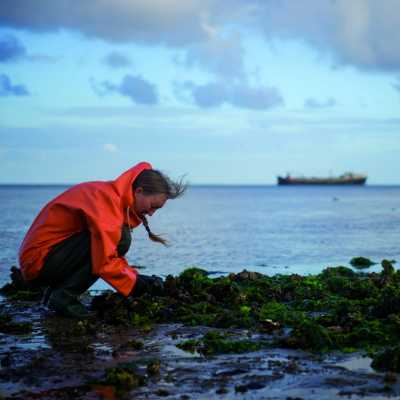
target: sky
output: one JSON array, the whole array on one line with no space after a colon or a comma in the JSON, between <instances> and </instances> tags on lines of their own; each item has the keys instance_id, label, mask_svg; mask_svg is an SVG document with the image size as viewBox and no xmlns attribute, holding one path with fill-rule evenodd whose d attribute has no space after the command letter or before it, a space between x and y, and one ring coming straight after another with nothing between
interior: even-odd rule
<instances>
[{"instance_id":1,"label":"sky","mask_svg":"<svg viewBox=\"0 0 400 400\"><path fill-rule=\"evenodd\" d=\"M76 183L84 181L113 179L137 162L146 161L175 179L185 175L188 182L194 184L275 184L277 175L329 176L350 172L367 174L369 184L400 184L400 2L396 0L156 0L34 0L1 0L0 6L0 183Z\"/></svg>"}]
</instances>

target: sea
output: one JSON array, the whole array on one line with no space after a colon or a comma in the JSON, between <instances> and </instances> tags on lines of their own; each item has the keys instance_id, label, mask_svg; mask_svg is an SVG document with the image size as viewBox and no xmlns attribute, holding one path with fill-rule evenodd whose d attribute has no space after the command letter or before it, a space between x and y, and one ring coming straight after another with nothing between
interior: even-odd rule
<instances>
[{"instance_id":1,"label":"sea","mask_svg":"<svg viewBox=\"0 0 400 400\"><path fill-rule=\"evenodd\" d=\"M133 242L126 257L130 265L137 267L140 273L163 276L179 274L186 268L195 266L206 270L215 276L239 272L245 269L270 275L281 274L317 274L325 268L339 265L348 266L353 257L365 256L378 264L368 270L379 272L381 259L398 260L400 266L400 186L273 186L190 186L183 197L169 201L149 219L150 229L170 241L168 247L150 241L143 227L138 227L132 231ZM12 265L18 265L18 249L34 218L45 204L69 187L64 185L0 185L0 286L9 281L9 270ZM110 288L100 280L95 285L95 289Z\"/></svg>"}]
</instances>

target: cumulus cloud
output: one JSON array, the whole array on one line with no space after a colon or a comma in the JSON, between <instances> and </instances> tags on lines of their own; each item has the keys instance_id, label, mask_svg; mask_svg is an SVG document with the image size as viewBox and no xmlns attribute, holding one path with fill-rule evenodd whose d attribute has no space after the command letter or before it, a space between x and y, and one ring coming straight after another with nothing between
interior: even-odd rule
<instances>
[{"instance_id":1,"label":"cumulus cloud","mask_svg":"<svg viewBox=\"0 0 400 400\"><path fill-rule=\"evenodd\" d=\"M267 5L265 1L257 0L252 2L256 7L253 11L253 22L261 28L267 40L276 37L287 39L304 40L322 51L328 52L334 56L338 64L351 64L364 69L377 69L391 71L400 69L400 29L400 3L396 0L387 0L380 2L373 0L326 0L322 1L306 0L299 2L288 0L270 0Z\"/></svg>"},{"instance_id":2,"label":"cumulus cloud","mask_svg":"<svg viewBox=\"0 0 400 400\"><path fill-rule=\"evenodd\" d=\"M311 109L319 109L330 108L334 107L337 103L337 101L333 98L331 97L321 101L314 98L307 98L304 103L304 107Z\"/></svg>"},{"instance_id":3,"label":"cumulus cloud","mask_svg":"<svg viewBox=\"0 0 400 400\"><path fill-rule=\"evenodd\" d=\"M0 74L0 97L13 96L28 96L29 92L24 85L17 84L13 84L8 76L4 74Z\"/></svg>"},{"instance_id":4,"label":"cumulus cloud","mask_svg":"<svg viewBox=\"0 0 400 400\"><path fill-rule=\"evenodd\" d=\"M115 84L108 81L105 81L98 83L93 80L91 82L92 88L98 95L103 96L113 93L118 93L123 96L128 97L134 102L138 104L150 105L154 105L158 103L158 94L156 86L143 78L139 75L135 76L127 74L122 80L120 84Z\"/></svg>"},{"instance_id":5,"label":"cumulus cloud","mask_svg":"<svg viewBox=\"0 0 400 400\"><path fill-rule=\"evenodd\" d=\"M266 86L254 88L243 83L229 84L222 82L213 82L202 85L198 85L190 81L186 81L182 86L183 90L189 91L195 103L202 108L207 108L218 107L225 103L240 108L260 110L264 110L279 106L284 104L283 98L277 89L273 87L266 87Z\"/></svg>"},{"instance_id":6,"label":"cumulus cloud","mask_svg":"<svg viewBox=\"0 0 400 400\"><path fill-rule=\"evenodd\" d=\"M26 57L26 50L24 46L13 36L9 35L4 35L6 36L0 37L0 62L11 62Z\"/></svg>"},{"instance_id":7,"label":"cumulus cloud","mask_svg":"<svg viewBox=\"0 0 400 400\"><path fill-rule=\"evenodd\" d=\"M107 65L112 68L122 68L132 65L131 61L128 57L121 53L117 52L111 52L103 59L103 63Z\"/></svg>"}]
</instances>

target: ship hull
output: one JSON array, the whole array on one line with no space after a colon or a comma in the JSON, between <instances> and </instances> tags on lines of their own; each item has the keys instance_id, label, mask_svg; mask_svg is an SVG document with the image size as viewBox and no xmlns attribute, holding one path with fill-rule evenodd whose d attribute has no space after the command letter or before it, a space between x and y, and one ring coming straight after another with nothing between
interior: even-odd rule
<instances>
[{"instance_id":1,"label":"ship hull","mask_svg":"<svg viewBox=\"0 0 400 400\"><path fill-rule=\"evenodd\" d=\"M278 185L365 185L367 178L365 177L343 178L302 178L282 177L278 177Z\"/></svg>"}]
</instances>

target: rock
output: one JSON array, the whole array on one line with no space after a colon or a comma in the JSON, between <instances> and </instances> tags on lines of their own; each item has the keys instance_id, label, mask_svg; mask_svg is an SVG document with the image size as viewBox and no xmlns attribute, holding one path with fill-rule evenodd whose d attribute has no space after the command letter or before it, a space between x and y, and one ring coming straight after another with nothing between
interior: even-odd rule
<instances>
[{"instance_id":1,"label":"rock","mask_svg":"<svg viewBox=\"0 0 400 400\"><path fill-rule=\"evenodd\" d=\"M14 322L9 314L0 314L0 332L2 333L19 335L17 334L24 334L31 333L32 331L32 323L28 322Z\"/></svg>"},{"instance_id":2,"label":"rock","mask_svg":"<svg viewBox=\"0 0 400 400\"><path fill-rule=\"evenodd\" d=\"M260 321L262 327L261 329L266 332L269 333L271 333L282 328L282 325L278 322L274 321L270 319L265 319Z\"/></svg>"},{"instance_id":3,"label":"rock","mask_svg":"<svg viewBox=\"0 0 400 400\"><path fill-rule=\"evenodd\" d=\"M397 383L397 375L395 373L391 372L387 372L384 377L384 382L386 383L393 384Z\"/></svg>"},{"instance_id":4,"label":"rock","mask_svg":"<svg viewBox=\"0 0 400 400\"><path fill-rule=\"evenodd\" d=\"M244 281L248 280L252 281L260 279L260 278L264 277L264 275L260 273L256 272L248 271L246 269L241 272L237 274L231 274L230 276L232 280L239 281Z\"/></svg>"},{"instance_id":5,"label":"rock","mask_svg":"<svg viewBox=\"0 0 400 400\"><path fill-rule=\"evenodd\" d=\"M395 271L394 266L393 268L392 262L389 261L385 259L386 260L382 260L381 264L383 268L383 274L385 275L392 276Z\"/></svg>"},{"instance_id":6,"label":"rock","mask_svg":"<svg viewBox=\"0 0 400 400\"><path fill-rule=\"evenodd\" d=\"M400 372L400 345L395 346L387 348L375 356L371 364L372 368L382 371Z\"/></svg>"},{"instance_id":7,"label":"rock","mask_svg":"<svg viewBox=\"0 0 400 400\"><path fill-rule=\"evenodd\" d=\"M151 360L147 365L147 373L150 375L158 375L160 372L161 364L160 360Z\"/></svg>"},{"instance_id":8,"label":"rock","mask_svg":"<svg viewBox=\"0 0 400 400\"><path fill-rule=\"evenodd\" d=\"M363 257L355 257L350 260L350 264L354 267L358 269L362 269L367 268L375 264L377 264L367 258Z\"/></svg>"},{"instance_id":9,"label":"rock","mask_svg":"<svg viewBox=\"0 0 400 400\"><path fill-rule=\"evenodd\" d=\"M161 388L155 391L155 393L156 395L161 397L165 397L170 395L170 392L167 390L163 388Z\"/></svg>"}]
</instances>

